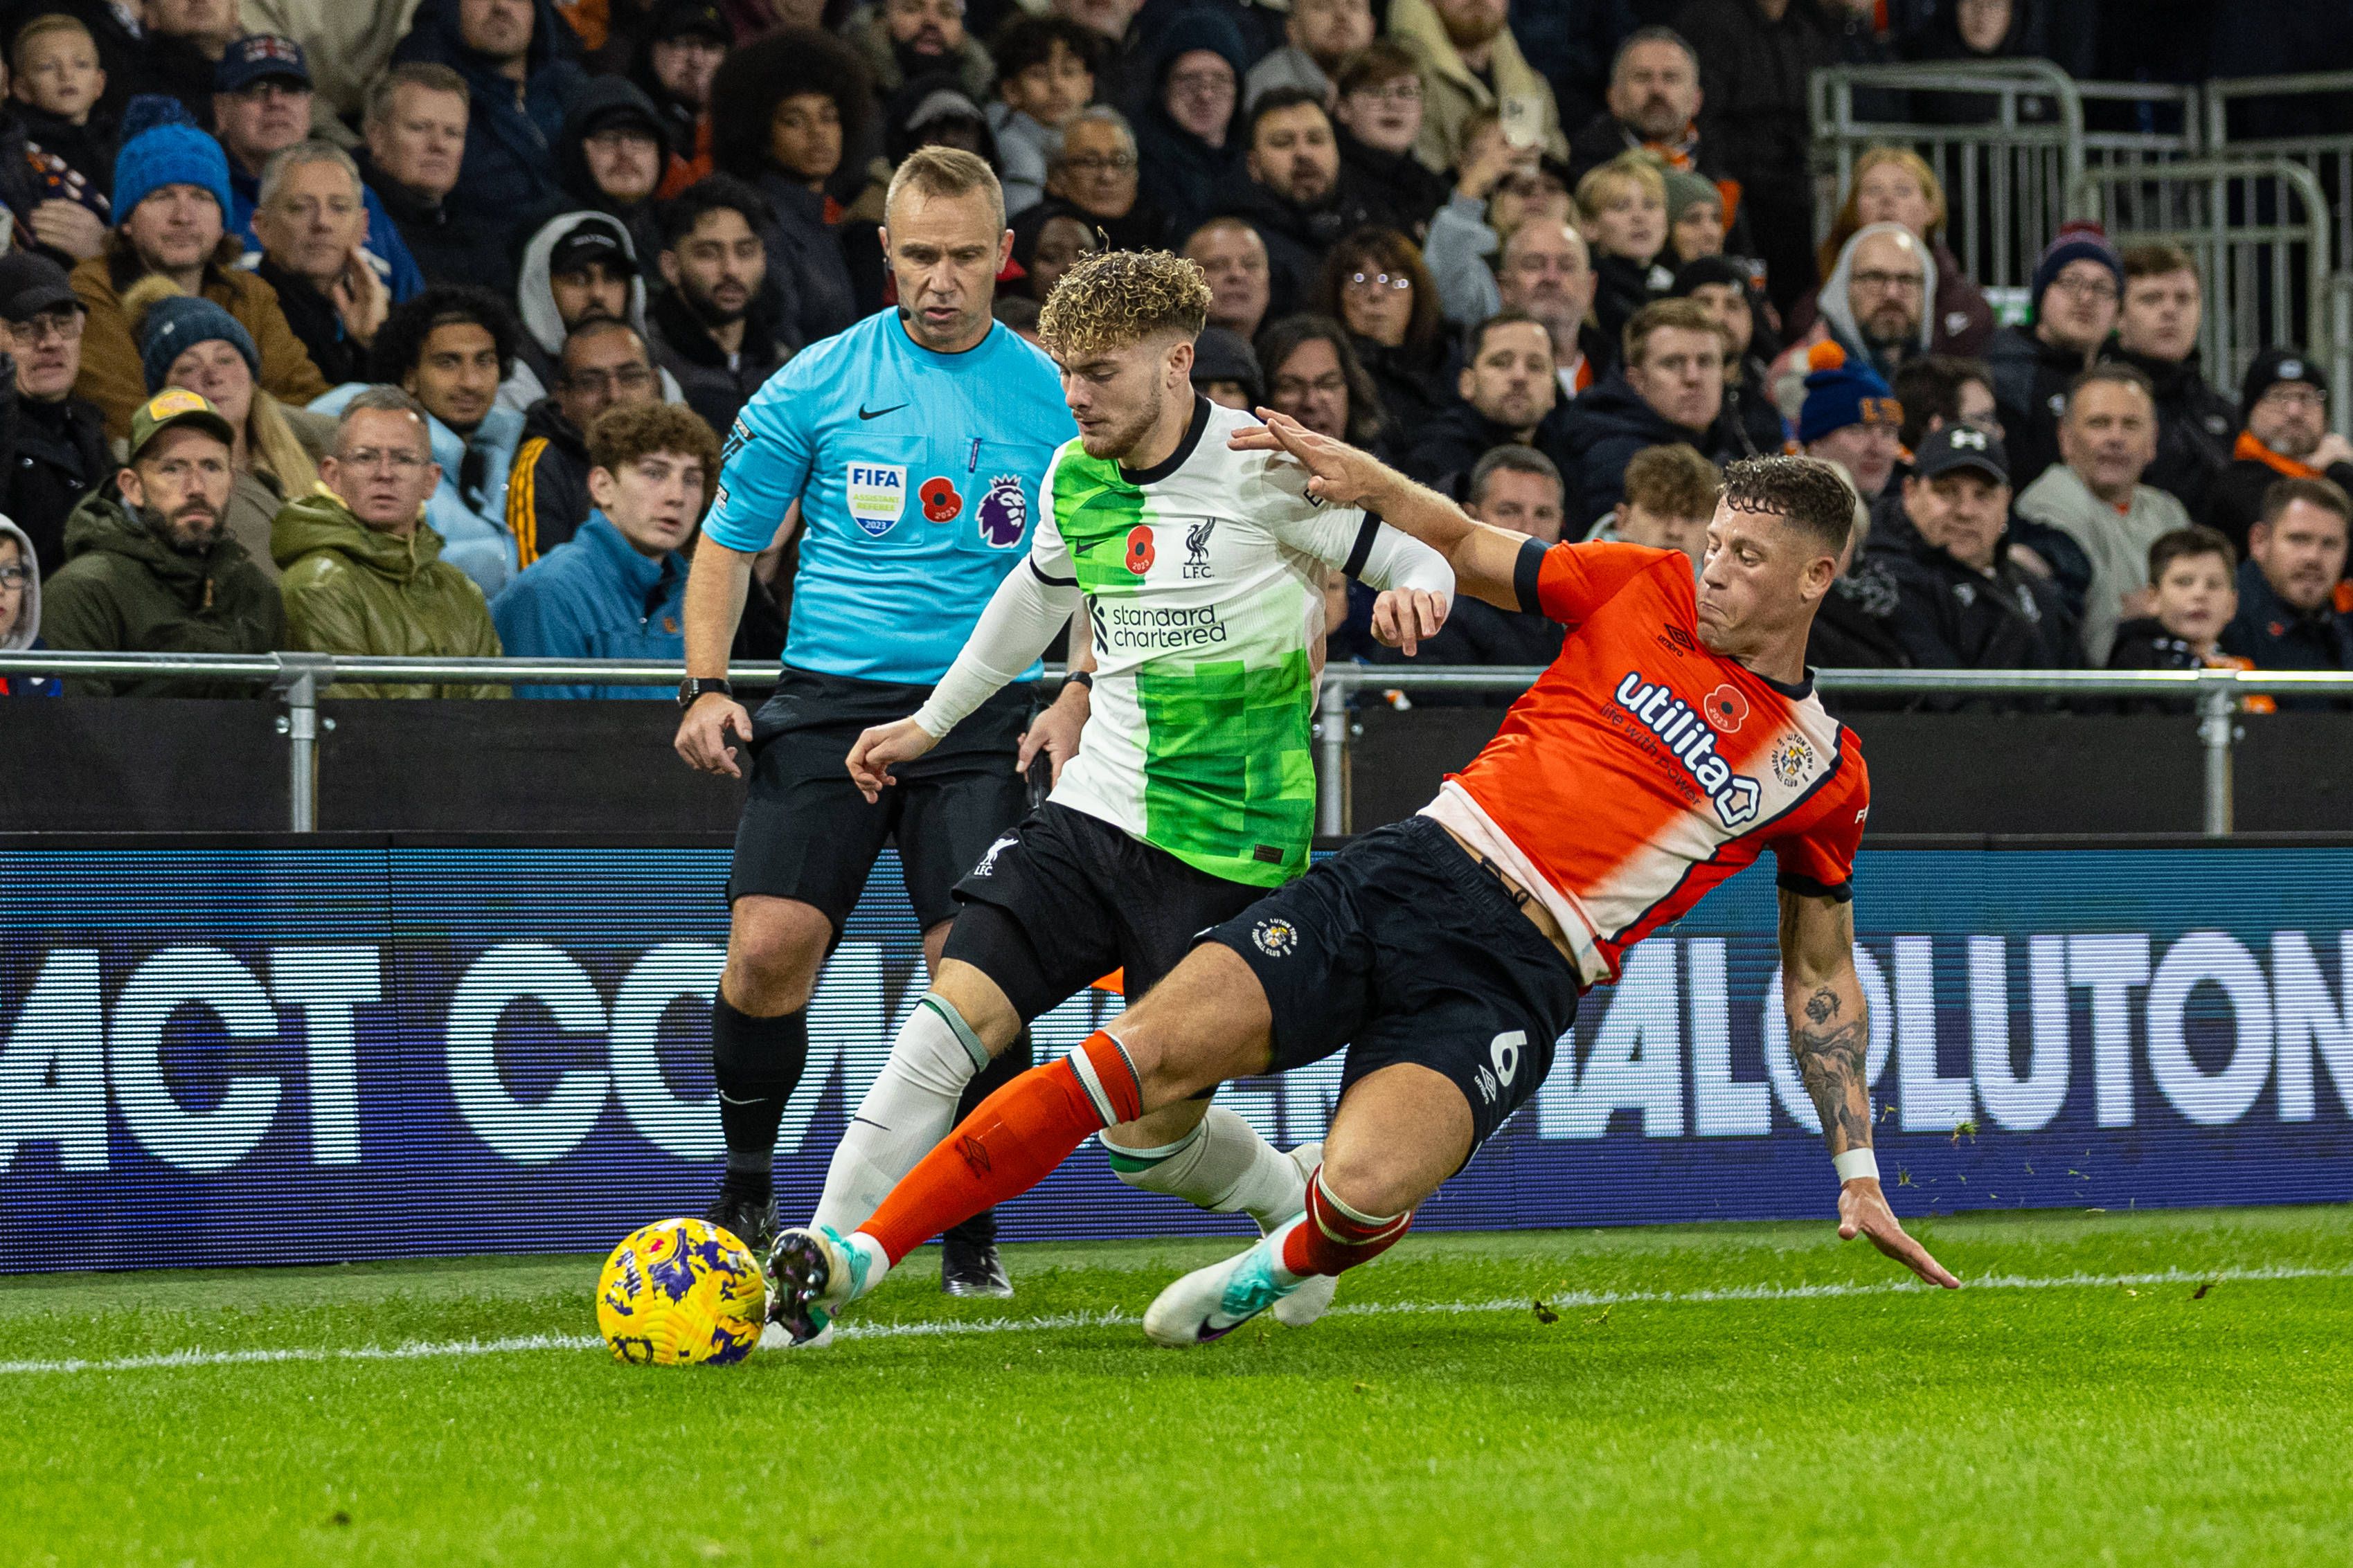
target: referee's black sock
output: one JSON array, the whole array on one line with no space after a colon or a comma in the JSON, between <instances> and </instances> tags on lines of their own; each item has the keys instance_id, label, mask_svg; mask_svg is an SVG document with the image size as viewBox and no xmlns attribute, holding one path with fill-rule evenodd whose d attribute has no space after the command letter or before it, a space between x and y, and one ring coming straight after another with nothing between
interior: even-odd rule
<instances>
[{"instance_id":1,"label":"referee's black sock","mask_svg":"<svg viewBox=\"0 0 2353 1568\"><path fill-rule=\"evenodd\" d=\"M784 1109L800 1079L807 1055L807 1026L805 1008L771 1017L750 1016L733 1006L722 995L713 1000L712 1055L727 1157L723 1191L765 1204L773 1194L772 1161Z\"/></svg>"}]
</instances>

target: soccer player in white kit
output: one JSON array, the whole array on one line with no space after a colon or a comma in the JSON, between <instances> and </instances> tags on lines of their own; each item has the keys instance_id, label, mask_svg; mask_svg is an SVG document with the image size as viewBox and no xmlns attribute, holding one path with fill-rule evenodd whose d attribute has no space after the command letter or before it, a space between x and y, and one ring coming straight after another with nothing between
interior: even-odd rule
<instances>
[{"instance_id":1,"label":"soccer player in white kit","mask_svg":"<svg viewBox=\"0 0 2353 1568\"><path fill-rule=\"evenodd\" d=\"M838 1148L813 1225L844 1235L948 1131L963 1087L1025 1024L1114 967L1134 998L1176 964L1198 936L1305 871L1315 816L1312 731L1325 571L1336 566L1382 590L1379 624L1409 644L1439 629L1454 582L1443 557L1358 509L1326 506L1306 492L1307 469L1286 455L1232 451L1228 438L1255 421L1201 399L1189 386L1192 354L1210 299L1198 266L1164 253L1110 253L1084 259L1059 282L1039 323L1081 432L1049 465L1029 562L1006 578L955 662L918 713L862 734L847 759L851 777L872 796L1036 658L1084 598L1095 665L1087 728L1048 802L996 843L955 889L961 906L934 987L911 1016ZM1123 1180L1216 1209L1247 1211L1267 1230L1301 1213L1316 1146L1283 1154L1205 1096L1103 1131L1103 1142ZM1330 1300L1324 1289L1286 1301L1285 1321L1311 1321ZM797 1342L818 1335L826 1321L780 1318Z\"/></svg>"}]
</instances>

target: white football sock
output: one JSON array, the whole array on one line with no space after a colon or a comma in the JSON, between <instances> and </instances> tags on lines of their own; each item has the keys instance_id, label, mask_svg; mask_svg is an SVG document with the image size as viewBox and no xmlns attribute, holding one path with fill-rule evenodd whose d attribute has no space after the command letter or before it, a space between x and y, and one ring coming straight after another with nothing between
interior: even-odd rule
<instances>
[{"instance_id":1,"label":"white football sock","mask_svg":"<svg viewBox=\"0 0 2353 1568\"><path fill-rule=\"evenodd\" d=\"M811 1222L846 1236L864 1223L897 1183L953 1129L961 1093L989 1059L984 1045L952 1006L935 993L925 993L894 1039L888 1061L863 1097L831 1159L823 1193Z\"/></svg>"},{"instance_id":2,"label":"white football sock","mask_svg":"<svg viewBox=\"0 0 2353 1568\"><path fill-rule=\"evenodd\" d=\"M1216 1212L1247 1212L1265 1234L1303 1211L1306 1181L1295 1163L1260 1136L1240 1115L1215 1104L1190 1135L1171 1144L1151 1149L1130 1149L1113 1143L1108 1132L1100 1135L1115 1173L1131 1186L1173 1195Z\"/></svg>"}]
</instances>

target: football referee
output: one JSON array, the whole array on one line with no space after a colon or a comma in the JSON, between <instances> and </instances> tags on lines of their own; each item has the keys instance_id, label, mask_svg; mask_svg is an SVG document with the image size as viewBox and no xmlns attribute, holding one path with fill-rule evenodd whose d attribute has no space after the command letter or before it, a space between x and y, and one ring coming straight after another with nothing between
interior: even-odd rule
<instances>
[{"instance_id":1,"label":"football referee","mask_svg":"<svg viewBox=\"0 0 2353 1568\"><path fill-rule=\"evenodd\" d=\"M901 786L870 805L844 769L860 731L913 711L948 668L1005 574L1026 560L1041 478L1055 449L1076 433L1051 361L991 318L993 288L1011 247L998 181L984 161L964 151L930 146L909 156L890 183L882 239L899 304L802 352L760 389L733 426L687 589L679 753L698 770L750 779L729 877L731 939L712 1018L712 1053L728 1159L720 1194L707 1214L764 1256L776 1227L771 1164L783 1111L806 1066L807 1002L884 843L896 843L929 963L936 968L954 909L950 889L1028 807L1018 761L1026 732L1059 762L1074 749L1089 695L1074 681L1034 726L1035 666L919 763L899 770ZM738 702L723 676L754 556L776 542L792 503L799 502L800 554L780 683L755 718ZM942 1283L954 1293L1009 1294L990 1225L950 1237ZM965 1110L1028 1065L1018 1048L974 1079Z\"/></svg>"}]
</instances>

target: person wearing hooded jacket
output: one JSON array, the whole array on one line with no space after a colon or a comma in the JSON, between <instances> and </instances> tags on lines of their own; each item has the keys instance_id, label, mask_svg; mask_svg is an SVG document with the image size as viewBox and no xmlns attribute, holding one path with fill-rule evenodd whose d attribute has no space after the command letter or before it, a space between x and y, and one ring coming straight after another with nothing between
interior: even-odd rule
<instances>
[{"instance_id":1,"label":"person wearing hooded jacket","mask_svg":"<svg viewBox=\"0 0 2353 1568\"><path fill-rule=\"evenodd\" d=\"M550 221L568 213L600 212L617 220L627 232L635 256L649 258L658 253L661 237L656 193L673 150L670 131L662 113L639 88L623 77L591 77L572 100L557 143L561 190L514 223L514 248L518 251ZM653 156L645 170L631 170L631 177L644 174L643 188L616 190L592 169L586 143L592 136L618 132L652 143Z\"/></svg>"},{"instance_id":2,"label":"person wearing hooded jacket","mask_svg":"<svg viewBox=\"0 0 2353 1568\"><path fill-rule=\"evenodd\" d=\"M649 342L646 321L647 289L634 241L618 221L602 213L574 211L555 216L532 235L522 254L516 299L519 319L524 330L512 370L499 389L501 405L523 413L549 393L566 339L585 316L566 319L552 285L560 251L566 261L577 261L584 252L602 252L607 271L627 271L628 308L622 318ZM660 371L661 397L664 402L682 402L683 393L668 371Z\"/></svg>"},{"instance_id":3,"label":"person wearing hooded jacket","mask_svg":"<svg viewBox=\"0 0 2353 1568\"><path fill-rule=\"evenodd\" d=\"M550 0L533 0L529 28L522 37L510 31L478 32L470 38L461 24L461 0L421 0L409 32L393 52L395 63L420 60L448 65L466 79L470 89L470 113L459 177L447 199L454 220L481 224L501 236L510 232L519 217L562 189L555 149L570 103L586 81L585 71L565 48L576 43Z\"/></svg>"},{"instance_id":4,"label":"person wearing hooded jacket","mask_svg":"<svg viewBox=\"0 0 2353 1568\"><path fill-rule=\"evenodd\" d=\"M1475 46L1461 42L1433 0L1393 0L1388 17L1388 35L1417 54L1423 67L1424 115L1415 153L1430 170L1442 173L1459 163L1464 153L1468 123L1475 115L1510 101L1529 103L1536 110L1532 140L1551 158L1566 163L1569 150L1552 87L1525 58L1508 24L1499 27L1485 43ZM1466 47L1484 51L1475 67L1465 55Z\"/></svg>"},{"instance_id":5,"label":"person wearing hooded jacket","mask_svg":"<svg viewBox=\"0 0 2353 1568\"><path fill-rule=\"evenodd\" d=\"M282 570L280 587L292 647L331 654L438 658L501 657L501 649L480 587L442 557L442 539L426 520L427 499L440 479L430 460L411 468L353 466L343 454L371 446L426 457L422 410L406 393L373 386L363 390L342 412L333 452L321 461L321 479L309 493L289 501L273 521L271 549ZM323 694L332 698L505 697L504 685L337 684Z\"/></svg>"},{"instance_id":6,"label":"person wearing hooded jacket","mask_svg":"<svg viewBox=\"0 0 2353 1568\"><path fill-rule=\"evenodd\" d=\"M1134 120L1141 202L1160 213L1171 234L1187 235L1218 211L1230 188L1239 182L1245 144L1237 133L1240 80L1251 63L1239 26L1221 11L1200 9L1180 13L1161 31L1149 68L1150 99L1137 105ZM1171 107L1171 77L1183 57L1204 52L1217 56L1230 68L1236 87L1223 125L1182 122Z\"/></svg>"},{"instance_id":7,"label":"person wearing hooded jacket","mask_svg":"<svg viewBox=\"0 0 2353 1568\"><path fill-rule=\"evenodd\" d=\"M0 515L0 651L14 652L46 647L40 637L41 610L41 576L31 541L14 522ZM18 674L0 674L0 698L60 695L60 683L56 678Z\"/></svg>"},{"instance_id":8,"label":"person wearing hooded jacket","mask_svg":"<svg viewBox=\"0 0 2353 1568\"><path fill-rule=\"evenodd\" d=\"M959 17L950 37L926 16L913 37L902 40L894 31L888 5L881 0L853 11L838 30L865 58L877 97L892 96L912 80L942 73L953 75L960 89L977 103L986 101L996 79L996 68L987 47L966 32Z\"/></svg>"},{"instance_id":9,"label":"person wearing hooded jacket","mask_svg":"<svg viewBox=\"0 0 2353 1568\"><path fill-rule=\"evenodd\" d=\"M1934 289L1926 316L1932 329L1931 351L1938 354L1972 358L1983 353L1996 329L1992 308L1947 241L1950 224L1948 197L1934 169L1911 149L1881 145L1865 150L1856 160L1844 199L1817 252L1819 275L1826 279L1851 241L1866 222L1899 221L1927 248ZM1810 289L1786 309L1785 327L1791 340L1804 337L1816 325L1822 289Z\"/></svg>"},{"instance_id":10,"label":"person wearing hooded jacket","mask_svg":"<svg viewBox=\"0 0 2353 1568\"><path fill-rule=\"evenodd\" d=\"M1818 298L1818 315L1814 330L1792 347L1799 356L1824 336L1837 343L1850 363L1867 365L1883 380L1891 381L1903 363L1931 352L1935 327L1926 303L1936 297L1938 270L1934 253L1902 224L1887 222L1865 226L1848 240ZM1857 282L1857 273L1894 273L1906 258L1917 264L1921 275L1920 287L1908 292L1863 293ZM1864 309L1874 310L1877 326L1857 314L1859 293ZM1872 266L1862 267L1857 258L1865 250L1871 251ZM1898 317L1907 308L1909 317Z\"/></svg>"},{"instance_id":11,"label":"person wearing hooded jacket","mask_svg":"<svg viewBox=\"0 0 2353 1568\"><path fill-rule=\"evenodd\" d=\"M227 422L199 394L174 388L143 403L132 414L127 464L82 500L66 524L66 563L47 582L43 632L52 647L93 651L259 654L287 647L286 620L276 585L256 565L222 521L229 488L227 458L233 433ZM124 479L151 484L142 460L163 436L185 429L208 437L195 452L216 451L223 463L216 489L201 479L209 525L198 525L197 496L185 496L169 514L147 502L161 499L149 488L135 506L127 497ZM70 695L249 697L251 686L236 680L212 684L157 677L68 681Z\"/></svg>"},{"instance_id":12,"label":"person wearing hooded jacket","mask_svg":"<svg viewBox=\"0 0 2353 1568\"><path fill-rule=\"evenodd\" d=\"M509 479L525 420L522 413L496 402L496 388L512 373L521 334L509 308L497 297L477 288L437 287L391 312L375 341L372 370L375 383L407 391L427 412L432 459L441 474L427 502L426 519L444 542L442 554L491 596L515 574L517 545L504 517ZM338 416L370 385L354 382L334 389L310 405L312 412ZM461 368L453 374L426 364L429 353L447 342ZM495 361L495 367L474 372L462 363L476 352Z\"/></svg>"}]
</instances>

